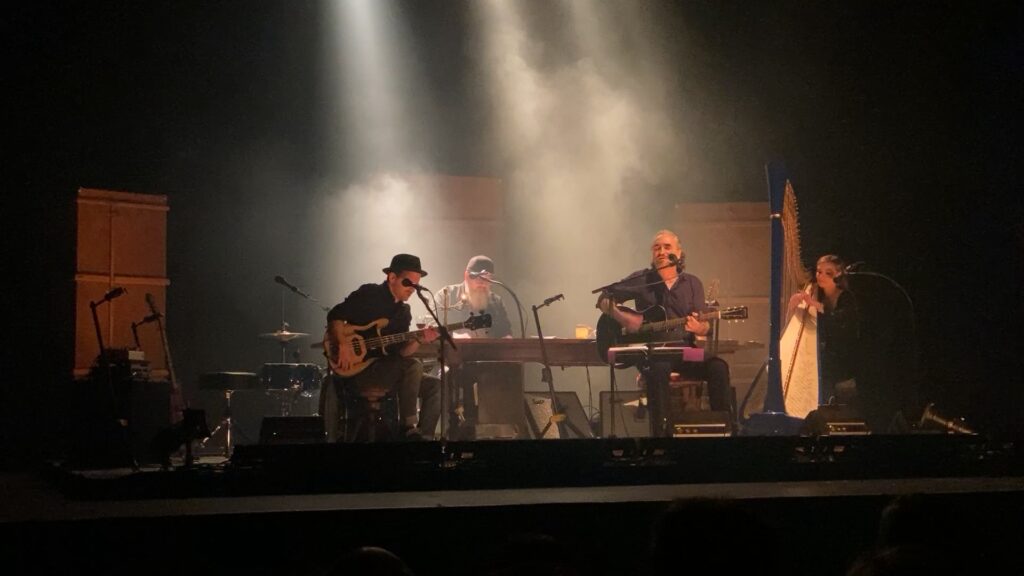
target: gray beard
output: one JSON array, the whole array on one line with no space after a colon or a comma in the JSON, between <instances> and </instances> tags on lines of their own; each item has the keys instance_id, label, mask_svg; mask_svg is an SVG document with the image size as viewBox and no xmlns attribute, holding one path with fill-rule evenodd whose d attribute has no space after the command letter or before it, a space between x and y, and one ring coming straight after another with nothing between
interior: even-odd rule
<instances>
[{"instance_id":1,"label":"gray beard","mask_svg":"<svg viewBox=\"0 0 1024 576\"><path fill-rule=\"evenodd\" d=\"M477 291L467 290L465 294L467 303L471 311L478 312L487 308L489 297L489 291L485 290Z\"/></svg>"}]
</instances>

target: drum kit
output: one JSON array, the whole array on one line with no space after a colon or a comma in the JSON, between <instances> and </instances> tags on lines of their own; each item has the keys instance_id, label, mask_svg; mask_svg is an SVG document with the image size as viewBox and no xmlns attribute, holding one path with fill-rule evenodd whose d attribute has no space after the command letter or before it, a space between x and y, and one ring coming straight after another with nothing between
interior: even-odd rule
<instances>
[{"instance_id":1,"label":"drum kit","mask_svg":"<svg viewBox=\"0 0 1024 576\"><path fill-rule=\"evenodd\" d=\"M289 343L294 340L310 337L308 333L290 331L288 323L282 322L281 329L271 332L258 334L259 339L277 341L281 346L281 362L262 364L259 374L248 372L213 372L202 375L199 382L200 388L223 394L225 410L221 421L202 444L204 446L219 434L223 434L225 455L229 456L238 436L252 440L252 429L248 435L240 429L256 425L266 416L315 416L321 384L326 372L325 367L312 363L286 363ZM241 391L260 396L260 414L232 414L232 396ZM249 426L239 420L250 420Z\"/></svg>"},{"instance_id":2,"label":"drum kit","mask_svg":"<svg viewBox=\"0 0 1024 576\"><path fill-rule=\"evenodd\" d=\"M325 368L317 364L311 363L286 363L287 353L287 344L293 340L309 337L310 333L296 332L290 331L287 323L282 323L282 328L274 332L260 334L258 338L277 340L282 346L282 363L265 363L262 367L260 377L261 386L269 390L281 390L290 391L308 398L318 391L322 380L325 374Z\"/></svg>"}]
</instances>

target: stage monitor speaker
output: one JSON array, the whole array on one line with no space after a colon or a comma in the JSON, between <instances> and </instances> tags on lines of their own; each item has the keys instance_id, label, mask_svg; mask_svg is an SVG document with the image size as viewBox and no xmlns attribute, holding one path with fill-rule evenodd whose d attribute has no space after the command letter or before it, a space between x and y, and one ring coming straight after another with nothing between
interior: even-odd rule
<instances>
[{"instance_id":1,"label":"stage monitor speaker","mask_svg":"<svg viewBox=\"0 0 1024 576\"><path fill-rule=\"evenodd\" d=\"M264 417L260 430L260 444L306 444L323 443L326 439L326 433L323 419L318 416L290 416L286 417Z\"/></svg>"},{"instance_id":2,"label":"stage monitor speaker","mask_svg":"<svg viewBox=\"0 0 1024 576\"><path fill-rule=\"evenodd\" d=\"M319 390L308 396L289 390L269 390L261 388L235 390L232 394L230 412L232 419L232 442L234 446L241 445L258 444L260 428L265 417L312 416L317 414ZM213 427L222 421L227 412L227 408L224 393L218 390L200 390L195 404L206 411L208 420ZM223 429L215 435L208 446L212 448L223 445L224 435Z\"/></svg>"},{"instance_id":3,"label":"stage monitor speaker","mask_svg":"<svg viewBox=\"0 0 1024 576\"><path fill-rule=\"evenodd\" d=\"M672 436L676 438L719 437L731 436L733 428L730 411L689 411L680 414L674 418L672 425Z\"/></svg>"},{"instance_id":4,"label":"stage monitor speaker","mask_svg":"<svg viewBox=\"0 0 1024 576\"><path fill-rule=\"evenodd\" d=\"M557 438L594 438L593 432L579 398L575 392L555 392L559 404L566 415L566 422L571 422L579 433L578 435L567 425L549 427L542 437L546 439ZM549 392L525 392L524 399L532 438L537 439L541 438L541 433L548 424L552 415L551 396Z\"/></svg>"},{"instance_id":5,"label":"stage monitor speaker","mask_svg":"<svg viewBox=\"0 0 1024 576\"><path fill-rule=\"evenodd\" d=\"M611 391L601 391L600 395L601 433L603 437L632 437L650 437L650 421L649 412L646 407L646 398L644 398L645 409L639 409L640 391L616 391L614 397L614 415L612 407L613 396Z\"/></svg>"},{"instance_id":6,"label":"stage monitor speaker","mask_svg":"<svg viewBox=\"0 0 1024 576\"><path fill-rule=\"evenodd\" d=\"M152 444L158 433L170 426L170 384L166 381L152 381L117 378L108 383L105 378L99 377L72 382L72 416L68 433L71 440L71 463L76 466L104 468L127 466L134 464L153 464L161 462L162 457Z\"/></svg>"},{"instance_id":7,"label":"stage monitor speaker","mask_svg":"<svg viewBox=\"0 0 1024 576\"><path fill-rule=\"evenodd\" d=\"M826 436L869 435L870 431L861 413L856 409L847 405L823 405L807 414L800 435Z\"/></svg>"}]
</instances>

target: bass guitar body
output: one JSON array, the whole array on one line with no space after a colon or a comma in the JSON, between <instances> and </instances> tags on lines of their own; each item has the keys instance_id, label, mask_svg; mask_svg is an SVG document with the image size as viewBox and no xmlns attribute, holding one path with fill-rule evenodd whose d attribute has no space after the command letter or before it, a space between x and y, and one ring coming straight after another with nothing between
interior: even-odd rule
<instances>
[{"instance_id":1,"label":"bass guitar body","mask_svg":"<svg viewBox=\"0 0 1024 576\"><path fill-rule=\"evenodd\" d=\"M386 347L418 338L424 333L425 329L396 334L381 334L389 322L387 318L381 318L364 325L354 325L336 321L332 322L325 333L323 342L325 355L332 372L341 377L351 377L361 372L378 359L388 354ZM492 317L488 314L471 316L465 321L448 325L443 328L449 332L462 328L473 330L491 327ZM342 346L352 351L353 361L349 366L342 368L339 353Z\"/></svg>"},{"instance_id":2,"label":"bass guitar body","mask_svg":"<svg viewBox=\"0 0 1024 576\"><path fill-rule=\"evenodd\" d=\"M387 326L388 322L387 318L382 318L365 325L359 326L344 323L333 335L330 329L324 335L324 348L331 370L337 375L343 377L351 377L361 372L378 359L387 354L382 346L373 348L367 345L367 339L380 338L382 330ZM341 346L349 346L355 354L355 360L347 369L342 369L338 360L338 352Z\"/></svg>"}]
</instances>

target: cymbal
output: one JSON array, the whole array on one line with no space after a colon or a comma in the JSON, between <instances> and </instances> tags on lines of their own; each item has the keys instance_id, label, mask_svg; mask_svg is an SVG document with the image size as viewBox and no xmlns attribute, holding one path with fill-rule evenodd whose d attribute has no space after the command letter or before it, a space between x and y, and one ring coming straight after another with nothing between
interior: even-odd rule
<instances>
[{"instance_id":1,"label":"cymbal","mask_svg":"<svg viewBox=\"0 0 1024 576\"><path fill-rule=\"evenodd\" d=\"M306 337L310 335L308 333L292 332L285 330L279 330L274 332L259 334L259 338L276 340L280 342L287 342L297 338Z\"/></svg>"},{"instance_id":2,"label":"cymbal","mask_svg":"<svg viewBox=\"0 0 1024 576\"><path fill-rule=\"evenodd\" d=\"M245 372L209 372L201 375L199 379L199 383L200 389L207 390L240 390L256 388L260 385L259 376L255 373Z\"/></svg>"}]
</instances>

